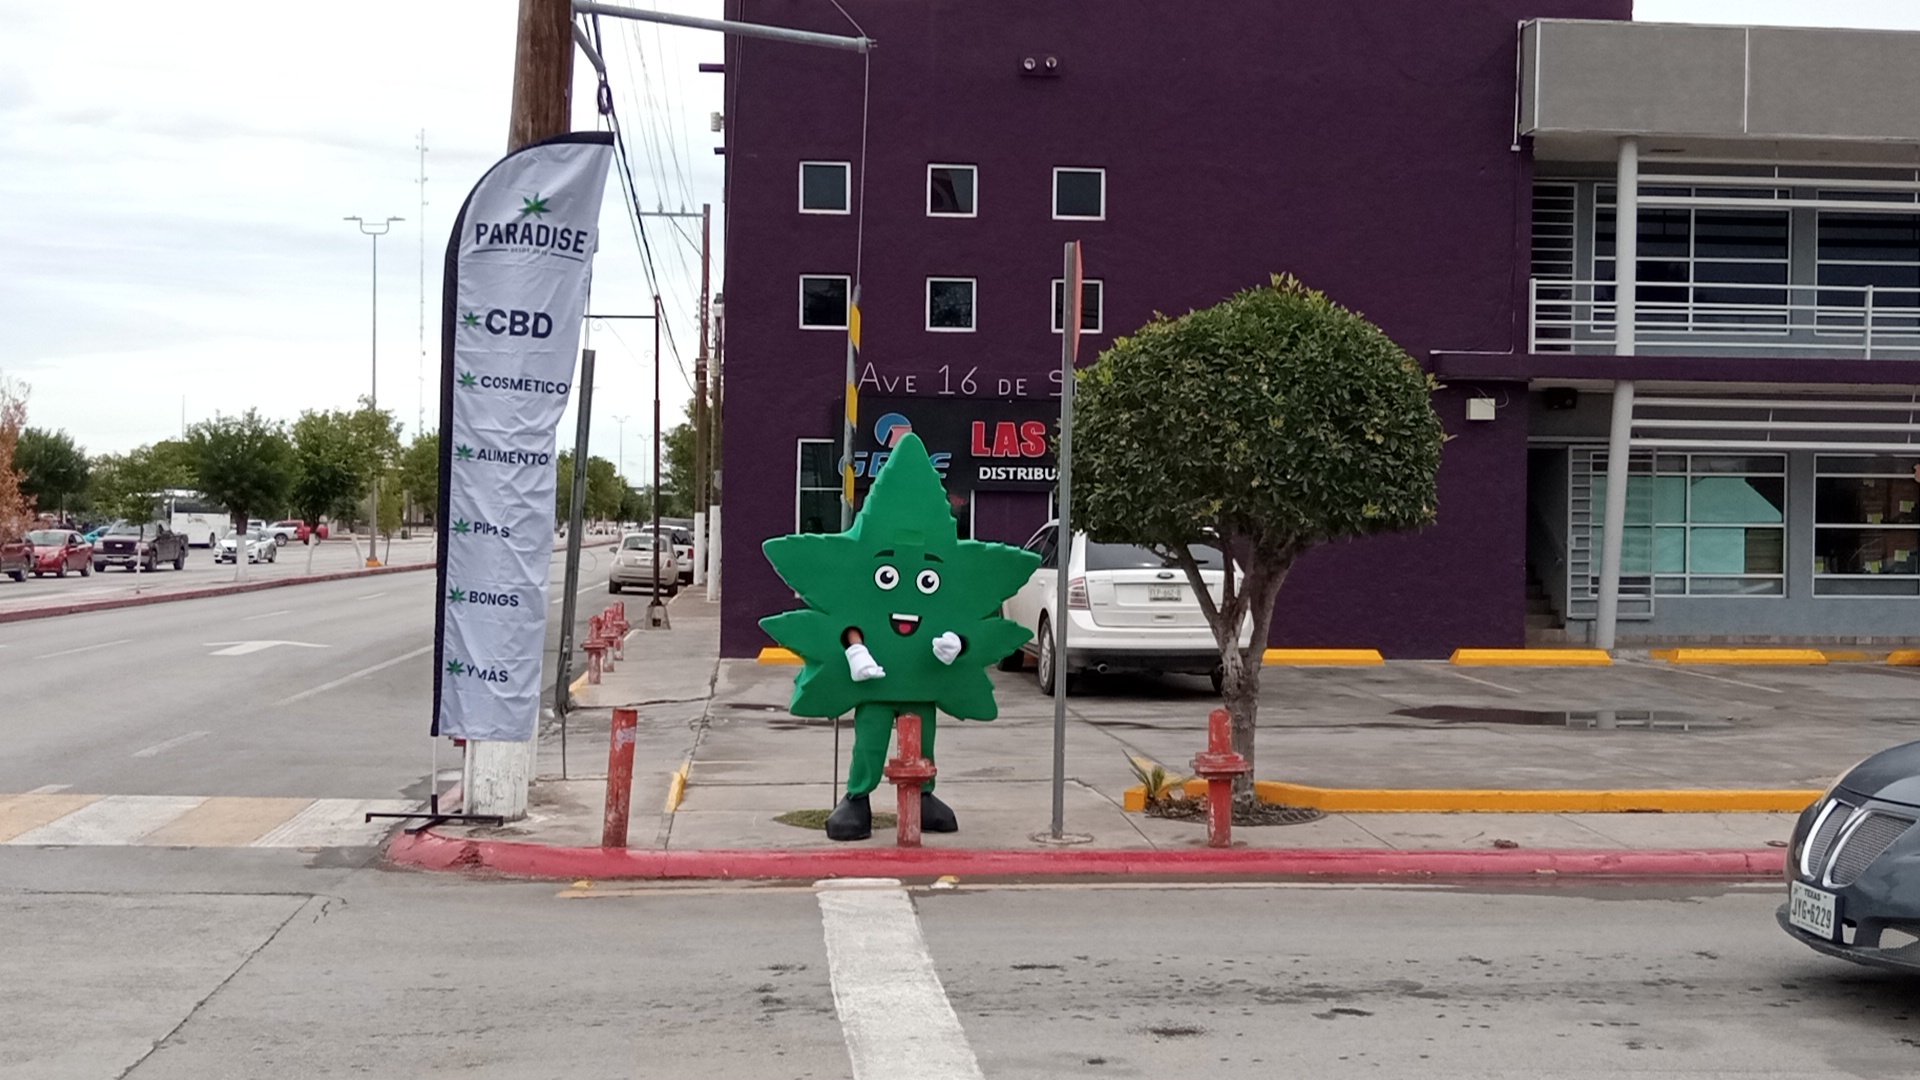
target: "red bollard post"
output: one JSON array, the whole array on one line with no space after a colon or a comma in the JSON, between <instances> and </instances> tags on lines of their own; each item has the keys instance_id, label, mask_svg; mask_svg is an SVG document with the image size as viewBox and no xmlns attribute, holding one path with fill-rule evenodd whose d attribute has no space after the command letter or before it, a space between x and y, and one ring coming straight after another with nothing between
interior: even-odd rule
<instances>
[{"instance_id":1,"label":"red bollard post","mask_svg":"<svg viewBox=\"0 0 1920 1080\"><path fill-rule=\"evenodd\" d=\"M624 661L624 642L628 629L622 617L614 607L610 606L602 615L602 627L615 659Z\"/></svg>"},{"instance_id":2,"label":"red bollard post","mask_svg":"<svg viewBox=\"0 0 1920 1080\"><path fill-rule=\"evenodd\" d=\"M896 727L898 756L888 761L883 770L887 779L897 785L897 847L921 847L921 788L923 783L937 774L934 764L921 755L921 716L909 713L896 716Z\"/></svg>"},{"instance_id":3,"label":"red bollard post","mask_svg":"<svg viewBox=\"0 0 1920 1080\"><path fill-rule=\"evenodd\" d=\"M601 683L602 669L602 658L605 651L605 644L594 640L589 640L583 647L588 655L588 662L587 675L589 685L597 685Z\"/></svg>"},{"instance_id":4,"label":"red bollard post","mask_svg":"<svg viewBox=\"0 0 1920 1080\"><path fill-rule=\"evenodd\" d=\"M1210 712L1208 725L1209 745L1207 750L1195 756L1192 762L1193 772L1208 781L1208 843L1210 847L1224 848L1231 845L1232 784L1235 777L1252 770L1244 757L1233 751L1230 715L1223 707Z\"/></svg>"},{"instance_id":5,"label":"red bollard post","mask_svg":"<svg viewBox=\"0 0 1920 1080\"><path fill-rule=\"evenodd\" d=\"M630 708L618 708L613 711L610 735L608 774L601 847L627 847L637 716L637 710Z\"/></svg>"}]
</instances>

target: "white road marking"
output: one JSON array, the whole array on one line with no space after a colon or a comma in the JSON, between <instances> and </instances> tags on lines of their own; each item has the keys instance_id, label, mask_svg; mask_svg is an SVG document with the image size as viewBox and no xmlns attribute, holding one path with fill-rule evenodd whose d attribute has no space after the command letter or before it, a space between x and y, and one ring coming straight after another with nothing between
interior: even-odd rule
<instances>
[{"instance_id":1,"label":"white road marking","mask_svg":"<svg viewBox=\"0 0 1920 1080\"><path fill-rule=\"evenodd\" d=\"M189 732L135 752L130 756L137 758L149 758L181 745L191 742L209 735L209 731L202 730Z\"/></svg>"},{"instance_id":2,"label":"white road marking","mask_svg":"<svg viewBox=\"0 0 1920 1080\"><path fill-rule=\"evenodd\" d=\"M1465 680L1505 692L1518 694L1523 691L1472 676L1447 668L1440 669L1446 673Z\"/></svg>"},{"instance_id":3,"label":"white road marking","mask_svg":"<svg viewBox=\"0 0 1920 1080\"><path fill-rule=\"evenodd\" d=\"M1781 689L1697 671L1690 670L1683 667L1671 666L1656 668L1659 670L1706 679L1773 693L1783 693Z\"/></svg>"},{"instance_id":4,"label":"white road marking","mask_svg":"<svg viewBox=\"0 0 1920 1080\"><path fill-rule=\"evenodd\" d=\"M356 601L363 601L380 598L389 594L386 592L379 592L355 598Z\"/></svg>"},{"instance_id":5,"label":"white road marking","mask_svg":"<svg viewBox=\"0 0 1920 1080\"><path fill-rule=\"evenodd\" d=\"M294 703L338 687L347 683L393 666L432 651L434 646L429 644L323 684L298 693L279 701L275 705L282 706Z\"/></svg>"},{"instance_id":6,"label":"white road marking","mask_svg":"<svg viewBox=\"0 0 1920 1080\"><path fill-rule=\"evenodd\" d=\"M909 1075L926 1080L980 1080L982 1073L935 970L907 892L893 879L842 879L817 882L834 999L855 1080L874 1080Z\"/></svg>"},{"instance_id":7,"label":"white road marking","mask_svg":"<svg viewBox=\"0 0 1920 1080\"><path fill-rule=\"evenodd\" d=\"M26 794L52 794L61 792L70 789L72 785L68 784L47 784L31 790Z\"/></svg>"},{"instance_id":8,"label":"white road marking","mask_svg":"<svg viewBox=\"0 0 1920 1080\"><path fill-rule=\"evenodd\" d=\"M598 583L589 585L577 591L574 596L583 596L589 593L597 591L605 587L608 582L602 581ZM554 606L563 603L566 598L564 594L551 600L549 606Z\"/></svg>"},{"instance_id":9,"label":"white road marking","mask_svg":"<svg viewBox=\"0 0 1920 1080\"><path fill-rule=\"evenodd\" d=\"M327 648L331 646L300 642L272 640L202 643L207 647L227 646L208 654L214 656L238 656L247 655L279 646L287 646L307 648Z\"/></svg>"},{"instance_id":10,"label":"white road marking","mask_svg":"<svg viewBox=\"0 0 1920 1080\"><path fill-rule=\"evenodd\" d=\"M118 639L118 640L59 651L34 657L35 660L42 660L93 651L131 643L131 639Z\"/></svg>"},{"instance_id":11,"label":"white road marking","mask_svg":"<svg viewBox=\"0 0 1920 1080\"><path fill-rule=\"evenodd\" d=\"M291 613L291 609L287 609L243 618L241 621L253 621L286 615Z\"/></svg>"},{"instance_id":12,"label":"white road marking","mask_svg":"<svg viewBox=\"0 0 1920 1080\"><path fill-rule=\"evenodd\" d=\"M181 796L107 796L45 825L20 834L5 843L15 846L61 845L89 846L128 845L155 831L206 801L205 797Z\"/></svg>"},{"instance_id":13,"label":"white road marking","mask_svg":"<svg viewBox=\"0 0 1920 1080\"><path fill-rule=\"evenodd\" d=\"M406 812L417 808L419 804L413 801L384 799L363 800L343 799L318 799L285 822L251 842L250 847L331 847L368 846L376 843L396 824L391 818L367 822L364 815L368 812Z\"/></svg>"}]
</instances>

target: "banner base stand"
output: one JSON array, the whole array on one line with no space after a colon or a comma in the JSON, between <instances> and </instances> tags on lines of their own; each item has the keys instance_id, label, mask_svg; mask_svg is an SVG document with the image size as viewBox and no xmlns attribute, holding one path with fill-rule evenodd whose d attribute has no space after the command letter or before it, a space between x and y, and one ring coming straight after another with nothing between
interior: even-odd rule
<instances>
[{"instance_id":1,"label":"banner base stand","mask_svg":"<svg viewBox=\"0 0 1920 1080\"><path fill-rule=\"evenodd\" d=\"M405 834L414 835L427 829L451 822L470 824L487 824L498 827L504 825L505 819L500 815L458 813L441 810L439 805L440 795L436 792L430 796L428 810L419 812L366 812L364 821L369 822L377 818L390 818L407 820L426 819L422 823L405 829Z\"/></svg>"}]
</instances>

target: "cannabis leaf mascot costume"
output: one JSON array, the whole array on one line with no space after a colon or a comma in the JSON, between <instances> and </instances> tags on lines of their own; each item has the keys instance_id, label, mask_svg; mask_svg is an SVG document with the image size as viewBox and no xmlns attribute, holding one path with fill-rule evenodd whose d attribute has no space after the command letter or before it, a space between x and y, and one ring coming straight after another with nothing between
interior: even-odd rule
<instances>
[{"instance_id":1,"label":"cannabis leaf mascot costume","mask_svg":"<svg viewBox=\"0 0 1920 1080\"><path fill-rule=\"evenodd\" d=\"M893 446L851 528L844 533L791 535L767 540L762 547L772 565L808 606L760 620L767 634L803 659L789 710L796 716L831 717L854 711L855 733L846 794L827 821L828 837L837 840L865 839L871 832L870 792L879 784L896 715L913 712L923 718L923 755L934 759L936 708L958 719L993 720L998 713L986 667L1008 656L1031 636L1027 629L999 616L1000 604L1026 582L1039 562L1036 554L1005 545L959 539L941 480L918 436L906 434ZM931 833L958 830L953 812L933 794L932 780L922 790L922 828Z\"/></svg>"}]
</instances>

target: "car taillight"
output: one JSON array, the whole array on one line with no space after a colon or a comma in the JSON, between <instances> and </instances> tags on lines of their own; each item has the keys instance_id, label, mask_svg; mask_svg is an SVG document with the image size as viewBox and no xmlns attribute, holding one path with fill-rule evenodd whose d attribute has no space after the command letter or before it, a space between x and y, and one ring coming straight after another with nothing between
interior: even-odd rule
<instances>
[{"instance_id":1,"label":"car taillight","mask_svg":"<svg viewBox=\"0 0 1920 1080\"><path fill-rule=\"evenodd\" d=\"M1069 580L1068 584L1067 605L1069 609L1086 610L1090 608L1086 581L1085 577L1076 577Z\"/></svg>"}]
</instances>

